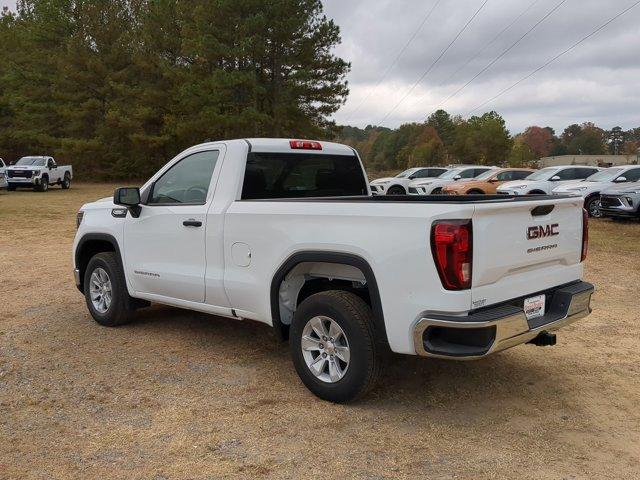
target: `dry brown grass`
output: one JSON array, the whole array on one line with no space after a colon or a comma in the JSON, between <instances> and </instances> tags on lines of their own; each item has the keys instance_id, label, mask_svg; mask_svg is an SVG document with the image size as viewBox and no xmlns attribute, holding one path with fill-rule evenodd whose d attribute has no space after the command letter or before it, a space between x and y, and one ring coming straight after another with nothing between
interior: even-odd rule
<instances>
[{"instance_id":1,"label":"dry brown grass","mask_svg":"<svg viewBox=\"0 0 640 480\"><path fill-rule=\"evenodd\" d=\"M72 283L70 251L76 212L83 202L112 194L112 185L74 185L70 191L0 193L0 425L0 478L127 478L166 479L331 477L336 478L528 478L543 479L638 478L640 474L640 323L637 318L640 277L640 224L593 221L586 278L597 285L593 315L561 332L554 348L518 347L481 362L455 363L398 356L392 359L379 389L358 404L339 406L317 400L301 385L289 360L287 348L277 343L266 325L221 319L165 307L148 308L135 323L118 329L101 328L90 319L82 299Z\"/></svg>"}]
</instances>

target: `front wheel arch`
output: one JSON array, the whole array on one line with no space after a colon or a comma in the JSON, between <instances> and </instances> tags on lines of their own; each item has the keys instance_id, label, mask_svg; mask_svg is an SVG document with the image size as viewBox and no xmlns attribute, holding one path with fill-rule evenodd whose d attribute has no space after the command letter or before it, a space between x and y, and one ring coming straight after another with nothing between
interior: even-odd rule
<instances>
[{"instance_id":1,"label":"front wheel arch","mask_svg":"<svg viewBox=\"0 0 640 480\"><path fill-rule=\"evenodd\" d=\"M122 258L119 246L117 240L112 235L104 234L89 233L84 235L80 240L77 245L74 256L75 260L75 266L79 271L81 280L84 276L89 261L97 254L107 252L115 252L122 267ZM84 281L78 288L84 294Z\"/></svg>"}]
</instances>

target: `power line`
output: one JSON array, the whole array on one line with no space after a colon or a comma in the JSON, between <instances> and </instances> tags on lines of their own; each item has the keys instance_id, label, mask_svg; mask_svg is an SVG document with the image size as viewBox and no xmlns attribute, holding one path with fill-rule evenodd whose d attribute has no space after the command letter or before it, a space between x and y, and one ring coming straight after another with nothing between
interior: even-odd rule
<instances>
[{"instance_id":1,"label":"power line","mask_svg":"<svg viewBox=\"0 0 640 480\"><path fill-rule=\"evenodd\" d=\"M630 6L608 20L593 31L576 42L566 49L550 59L540 66L508 87L504 89L494 96L487 100L468 112L467 116L511 90L524 81L530 78L537 73L584 42L599 32L618 18L640 4L640 0L638 0Z\"/></svg>"},{"instance_id":2,"label":"power line","mask_svg":"<svg viewBox=\"0 0 640 480\"><path fill-rule=\"evenodd\" d=\"M412 92L415 88L428 74L444 56L470 24L487 4L488 0L484 0L484 1L471 17L459 31L453 39L431 64L425 72L418 79L405 94L384 117L377 125L382 125L386 120L397 108Z\"/></svg>"},{"instance_id":3,"label":"power line","mask_svg":"<svg viewBox=\"0 0 640 480\"><path fill-rule=\"evenodd\" d=\"M458 94L503 57L516 46L536 28L548 18L568 0L561 0L548 12L530 28L506 49L496 57L478 72L468 81L445 99L445 100L440 103L441 107L443 105Z\"/></svg>"},{"instance_id":4,"label":"power line","mask_svg":"<svg viewBox=\"0 0 640 480\"><path fill-rule=\"evenodd\" d=\"M436 88L448 83L452 79L470 63L489 47L503 34L508 30L519 20L537 4L541 1L539 0L534 0L529 6L516 17L504 28L487 43L479 50L474 54L463 64L444 80L438 84ZM442 101L436 108L437 110L442 105Z\"/></svg>"},{"instance_id":5,"label":"power line","mask_svg":"<svg viewBox=\"0 0 640 480\"><path fill-rule=\"evenodd\" d=\"M395 66L401 57L425 24L435 9L442 0L437 0L427 13L415 31L398 53L393 61L386 70L374 87L370 88L364 98L348 116L344 123L348 124L355 114L369 98L373 92L382 82Z\"/></svg>"}]
</instances>

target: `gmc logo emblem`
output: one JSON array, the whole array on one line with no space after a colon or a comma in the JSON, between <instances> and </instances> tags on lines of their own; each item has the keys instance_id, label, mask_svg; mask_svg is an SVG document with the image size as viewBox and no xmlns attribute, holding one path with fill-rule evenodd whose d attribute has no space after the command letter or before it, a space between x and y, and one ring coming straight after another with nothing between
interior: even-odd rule
<instances>
[{"instance_id":1,"label":"gmc logo emblem","mask_svg":"<svg viewBox=\"0 0 640 480\"><path fill-rule=\"evenodd\" d=\"M549 237L559 235L558 228L560 224L553 224L542 226L531 226L527 228L527 239L531 240L541 238Z\"/></svg>"}]
</instances>

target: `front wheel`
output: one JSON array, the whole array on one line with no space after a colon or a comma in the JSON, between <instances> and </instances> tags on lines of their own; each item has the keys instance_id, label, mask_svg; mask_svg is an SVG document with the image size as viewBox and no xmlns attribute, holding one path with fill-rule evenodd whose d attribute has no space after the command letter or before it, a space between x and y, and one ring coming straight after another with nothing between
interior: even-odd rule
<instances>
[{"instance_id":1,"label":"front wheel","mask_svg":"<svg viewBox=\"0 0 640 480\"><path fill-rule=\"evenodd\" d=\"M92 257L87 266L84 277L84 292L87 306L94 320L101 325L112 327L122 325L130 321L133 313L131 305L131 299L128 295L124 273L115 252L103 252Z\"/></svg>"},{"instance_id":2,"label":"front wheel","mask_svg":"<svg viewBox=\"0 0 640 480\"><path fill-rule=\"evenodd\" d=\"M34 190L40 192L44 192L48 191L49 185L49 180L47 176L43 176L40 183L34 187Z\"/></svg>"},{"instance_id":3,"label":"front wheel","mask_svg":"<svg viewBox=\"0 0 640 480\"><path fill-rule=\"evenodd\" d=\"M350 401L368 392L375 384L380 372L380 352L375 340L373 314L369 306L359 297L349 292L335 290L315 294L302 301L295 313L290 332L290 343L293 362L297 372L305 386L319 398L338 403Z\"/></svg>"},{"instance_id":4,"label":"front wheel","mask_svg":"<svg viewBox=\"0 0 640 480\"><path fill-rule=\"evenodd\" d=\"M585 203L585 207L590 217L597 218L601 218L603 215L600 209L600 200L599 196L594 196L587 199Z\"/></svg>"},{"instance_id":5,"label":"front wheel","mask_svg":"<svg viewBox=\"0 0 640 480\"><path fill-rule=\"evenodd\" d=\"M403 187L399 186L393 186L388 189L387 194L388 195L404 195L407 193L406 192Z\"/></svg>"}]
</instances>

